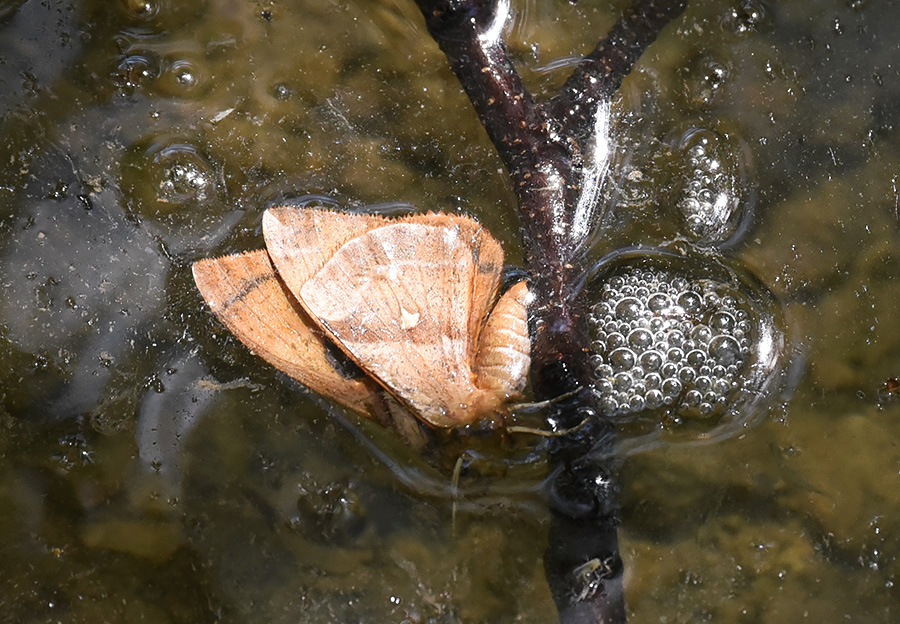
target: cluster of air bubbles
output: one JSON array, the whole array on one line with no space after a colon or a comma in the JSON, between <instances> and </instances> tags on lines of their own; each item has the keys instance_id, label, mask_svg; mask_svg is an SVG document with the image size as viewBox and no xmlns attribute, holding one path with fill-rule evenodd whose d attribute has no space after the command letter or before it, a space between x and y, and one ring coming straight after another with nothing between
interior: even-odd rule
<instances>
[{"instance_id":1,"label":"cluster of air bubbles","mask_svg":"<svg viewBox=\"0 0 900 624\"><path fill-rule=\"evenodd\" d=\"M752 357L754 327L747 303L741 295L723 283L707 279L692 281L667 270L629 266L614 273L603 282L599 300L590 310L589 321L592 337L592 363L595 376L594 390L605 412L610 415L623 416L661 408L667 409L677 419L709 420L725 415L734 397L741 391L743 375Z\"/></svg>"},{"instance_id":2,"label":"cluster of air bubbles","mask_svg":"<svg viewBox=\"0 0 900 624\"><path fill-rule=\"evenodd\" d=\"M131 96L158 77L160 72L160 65L158 57L153 55L137 53L128 55L121 59L113 76L113 82L123 95Z\"/></svg>"},{"instance_id":3,"label":"cluster of air bubbles","mask_svg":"<svg viewBox=\"0 0 900 624\"><path fill-rule=\"evenodd\" d=\"M156 197L158 204L178 206L191 203L208 201L216 188L216 180L211 164L195 146L187 143L164 145L152 157L154 168L148 173L154 176L157 192Z\"/></svg>"},{"instance_id":4,"label":"cluster of air bubbles","mask_svg":"<svg viewBox=\"0 0 900 624\"><path fill-rule=\"evenodd\" d=\"M682 191L676 205L679 217L682 221L684 234L695 243L715 245L726 240L734 233L741 218L742 201L738 168L730 155L732 148L726 138L711 130L694 130L686 134L681 143L685 173Z\"/></svg>"}]
</instances>

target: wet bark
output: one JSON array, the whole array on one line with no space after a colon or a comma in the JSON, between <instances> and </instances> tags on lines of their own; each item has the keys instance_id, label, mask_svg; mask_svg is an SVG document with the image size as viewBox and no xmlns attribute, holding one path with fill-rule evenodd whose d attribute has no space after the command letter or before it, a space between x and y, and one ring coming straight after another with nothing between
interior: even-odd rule
<instances>
[{"instance_id":1,"label":"wet bark","mask_svg":"<svg viewBox=\"0 0 900 624\"><path fill-rule=\"evenodd\" d=\"M687 0L636 0L597 47L583 59L557 95L541 103L527 90L510 59L501 34L508 6L507 0L417 0L430 33L442 49L506 166L518 201L523 246L534 302L530 308L532 328L532 383L537 400L552 399L571 393L568 399L553 402L546 417L549 429L572 432L552 438L549 451L551 472L546 492L552 520L544 567L562 622L625 622L623 571L617 539L616 469L611 454L614 437L613 425L598 407L590 390L589 341L585 325L586 301L582 287L585 270L583 254L592 230L599 191L609 162L608 123L609 101L644 50L652 43L665 25L684 10Z\"/></svg>"}]
</instances>

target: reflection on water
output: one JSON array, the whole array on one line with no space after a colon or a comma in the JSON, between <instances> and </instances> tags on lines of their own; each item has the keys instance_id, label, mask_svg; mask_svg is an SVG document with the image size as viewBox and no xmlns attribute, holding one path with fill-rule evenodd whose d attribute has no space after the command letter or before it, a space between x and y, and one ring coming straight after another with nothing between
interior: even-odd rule
<instances>
[{"instance_id":1,"label":"reflection on water","mask_svg":"<svg viewBox=\"0 0 900 624\"><path fill-rule=\"evenodd\" d=\"M425 463L376 426L346 418L265 366L214 321L192 286L188 266L201 257L260 247L259 217L268 202L285 197L324 193L348 205L394 202L472 212L504 241L510 262L520 259L514 208L499 162L411 2L294 0L284 3L65 0L57 3L0 2L0 277L0 532L1 603L10 621L430 621L547 622L555 616L541 567L547 521L537 491L544 467L520 440L449 440L448 457ZM898 404L884 398L884 385L898 374L898 178L898 53L891 44L900 16L887 4L794 1L697 3L650 50L617 101L617 166L607 187L602 231L596 238L593 260L634 244L661 245L686 232L702 244L734 236L721 262L750 270L782 303L788 354L780 387L795 388L794 396L767 393L739 417L763 423L706 446L682 444L676 436L626 459L622 477L622 540L627 570L627 598L633 621L893 621L900 604L895 586L900 546ZM526 78L539 94L557 85L616 18L606 6L518 0L508 37ZM468 447L458 492L450 482L448 466Z\"/></svg>"}]
</instances>

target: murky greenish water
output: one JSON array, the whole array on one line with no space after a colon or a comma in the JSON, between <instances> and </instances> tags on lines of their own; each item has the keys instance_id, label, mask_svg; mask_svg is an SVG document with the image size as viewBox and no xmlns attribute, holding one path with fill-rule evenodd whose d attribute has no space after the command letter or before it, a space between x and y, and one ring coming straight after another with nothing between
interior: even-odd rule
<instances>
[{"instance_id":1,"label":"murky greenish water","mask_svg":"<svg viewBox=\"0 0 900 624\"><path fill-rule=\"evenodd\" d=\"M453 520L448 474L417 458L377 427L340 414L252 356L211 317L191 283L189 264L198 258L261 246L260 217L267 203L291 195L327 194L347 205L398 202L473 213L503 240L511 262L519 260L514 202L499 161L414 7L404 0L178 1L1 0L0 22L0 620L11 622L550 622L556 615L540 567L548 520L538 493L542 463L506 466L498 460L520 451L487 440L488 457L463 476L461 500ZM752 212L742 241L727 251L728 262L744 266L780 299L788 338L783 393L767 397L759 423L713 445L668 444L628 455L622 471L622 544L631 622L895 622L900 615L900 405L880 388L900 371L900 188L900 5L890 0L697 1L655 44L625 85L618 105L618 194L595 255L636 242L658 243L672 234L680 145L698 132L710 133L733 177L729 192ZM509 41L533 90L547 94L570 71L562 60L590 49L625 3L516 0Z\"/></svg>"}]
</instances>

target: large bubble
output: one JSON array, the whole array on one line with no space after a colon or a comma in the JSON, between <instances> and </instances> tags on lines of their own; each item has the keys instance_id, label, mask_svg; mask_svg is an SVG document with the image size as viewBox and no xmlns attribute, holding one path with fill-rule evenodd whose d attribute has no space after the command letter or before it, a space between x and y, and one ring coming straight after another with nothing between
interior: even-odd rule
<instances>
[{"instance_id":1,"label":"large bubble","mask_svg":"<svg viewBox=\"0 0 900 624\"><path fill-rule=\"evenodd\" d=\"M780 378L784 337L779 323L780 311L775 301L761 285L724 264L716 254L682 254L661 250L632 250L616 253L602 261L590 286L592 300L588 320L592 341L595 395L605 413L621 424L626 446L635 447L662 435L708 439L729 435L765 411L759 401L774 380Z\"/></svg>"}]
</instances>

